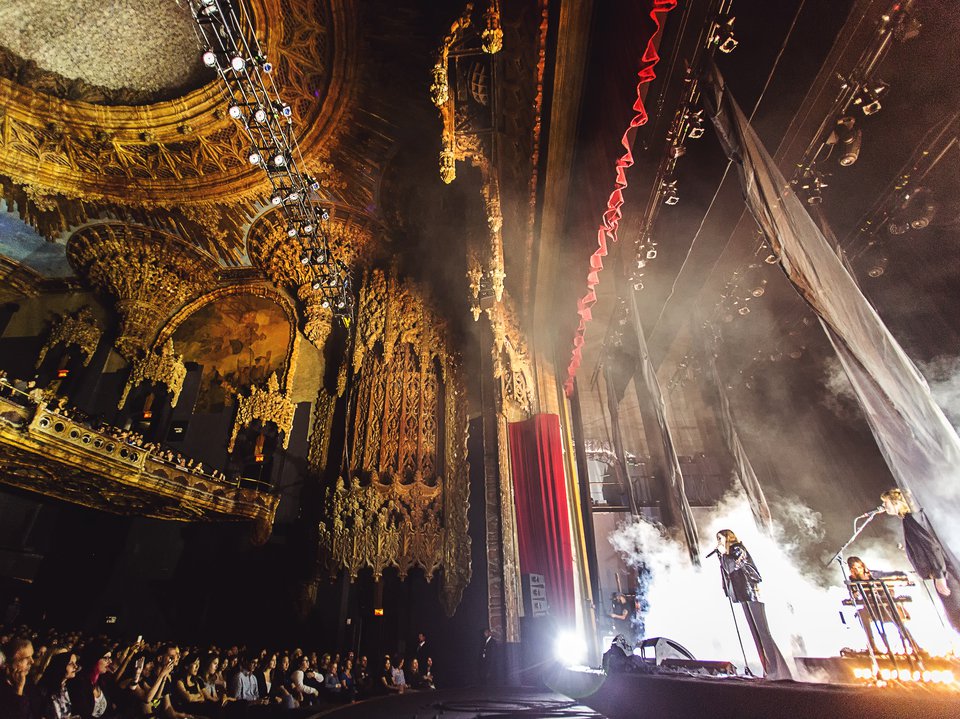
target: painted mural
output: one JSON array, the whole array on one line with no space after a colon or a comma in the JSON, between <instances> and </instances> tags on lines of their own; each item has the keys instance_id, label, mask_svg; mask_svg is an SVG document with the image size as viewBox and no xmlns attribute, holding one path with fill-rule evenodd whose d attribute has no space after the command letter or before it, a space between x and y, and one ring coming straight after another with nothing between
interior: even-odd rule
<instances>
[{"instance_id":1,"label":"painted mural","mask_svg":"<svg viewBox=\"0 0 960 719\"><path fill-rule=\"evenodd\" d=\"M71 276L73 272L66 258L65 245L60 242L49 242L42 237L8 208L5 200L0 199L0 253L13 260L33 270L42 276L58 278Z\"/></svg>"},{"instance_id":2,"label":"painted mural","mask_svg":"<svg viewBox=\"0 0 960 719\"><path fill-rule=\"evenodd\" d=\"M198 413L216 412L233 404L238 391L254 384L263 384L272 372L277 372L279 377L286 368L287 354L291 333L290 324L283 310L273 301L253 295L239 294L222 297L202 307L184 321L172 335L176 352L183 354L184 361L199 363L203 368L200 391L195 409Z\"/></svg>"}]
</instances>

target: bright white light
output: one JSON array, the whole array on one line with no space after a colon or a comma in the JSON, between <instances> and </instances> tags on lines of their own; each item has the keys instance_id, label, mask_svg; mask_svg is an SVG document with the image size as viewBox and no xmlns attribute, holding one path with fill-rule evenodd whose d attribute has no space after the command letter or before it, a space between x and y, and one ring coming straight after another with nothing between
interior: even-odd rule
<instances>
[{"instance_id":1,"label":"bright white light","mask_svg":"<svg viewBox=\"0 0 960 719\"><path fill-rule=\"evenodd\" d=\"M259 164L261 160L260 154L256 152L251 152L248 158L250 163L253 165Z\"/></svg>"},{"instance_id":2,"label":"bright white light","mask_svg":"<svg viewBox=\"0 0 960 719\"><path fill-rule=\"evenodd\" d=\"M325 309L329 308L330 304L328 300L323 300L321 304L324 309Z\"/></svg>"},{"instance_id":3,"label":"bright white light","mask_svg":"<svg viewBox=\"0 0 960 719\"><path fill-rule=\"evenodd\" d=\"M312 224L307 224L303 226L303 231L305 234L309 234L313 231L313 227Z\"/></svg>"},{"instance_id":4,"label":"bright white light","mask_svg":"<svg viewBox=\"0 0 960 719\"><path fill-rule=\"evenodd\" d=\"M566 665L571 665L580 663L586 658L587 652L587 647L585 639L578 633L570 631L559 632L554 643L554 654L556 659Z\"/></svg>"},{"instance_id":5,"label":"bright white light","mask_svg":"<svg viewBox=\"0 0 960 719\"><path fill-rule=\"evenodd\" d=\"M277 154L273 159L274 165L279 167L285 165L286 159L283 154Z\"/></svg>"},{"instance_id":6,"label":"bright white light","mask_svg":"<svg viewBox=\"0 0 960 719\"><path fill-rule=\"evenodd\" d=\"M282 197L279 195L274 195L271 199L273 205L280 205L282 202Z\"/></svg>"},{"instance_id":7,"label":"bright white light","mask_svg":"<svg viewBox=\"0 0 960 719\"><path fill-rule=\"evenodd\" d=\"M240 119L242 112L240 107L236 105L231 105L228 111L231 118L236 119Z\"/></svg>"},{"instance_id":8,"label":"bright white light","mask_svg":"<svg viewBox=\"0 0 960 719\"><path fill-rule=\"evenodd\" d=\"M234 56L231 60L231 66L235 72L239 72L243 70L245 66L245 60L239 56Z\"/></svg>"},{"instance_id":9,"label":"bright white light","mask_svg":"<svg viewBox=\"0 0 960 719\"><path fill-rule=\"evenodd\" d=\"M202 56L202 60L205 65L209 67L215 67L217 64L216 57L213 51L209 51L204 52Z\"/></svg>"},{"instance_id":10,"label":"bright white light","mask_svg":"<svg viewBox=\"0 0 960 719\"><path fill-rule=\"evenodd\" d=\"M254 114L254 118L258 123L262 123L266 121L267 116L266 112L261 108L258 108Z\"/></svg>"},{"instance_id":11,"label":"bright white light","mask_svg":"<svg viewBox=\"0 0 960 719\"><path fill-rule=\"evenodd\" d=\"M296 228L292 227L287 230L288 237L292 237L290 238L296 237L297 233L297 232Z\"/></svg>"}]
</instances>

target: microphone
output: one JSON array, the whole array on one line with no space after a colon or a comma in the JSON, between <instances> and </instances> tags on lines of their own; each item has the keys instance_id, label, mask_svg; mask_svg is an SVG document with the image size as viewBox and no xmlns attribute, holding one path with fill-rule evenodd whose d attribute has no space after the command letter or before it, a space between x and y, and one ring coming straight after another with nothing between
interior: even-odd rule
<instances>
[{"instance_id":1,"label":"microphone","mask_svg":"<svg viewBox=\"0 0 960 719\"><path fill-rule=\"evenodd\" d=\"M885 511L884 505L881 505L863 514L859 515L858 519L872 517Z\"/></svg>"},{"instance_id":2,"label":"microphone","mask_svg":"<svg viewBox=\"0 0 960 719\"><path fill-rule=\"evenodd\" d=\"M719 550L720 549L716 548L715 549L705 556L704 559L708 559L712 556L719 554Z\"/></svg>"}]
</instances>

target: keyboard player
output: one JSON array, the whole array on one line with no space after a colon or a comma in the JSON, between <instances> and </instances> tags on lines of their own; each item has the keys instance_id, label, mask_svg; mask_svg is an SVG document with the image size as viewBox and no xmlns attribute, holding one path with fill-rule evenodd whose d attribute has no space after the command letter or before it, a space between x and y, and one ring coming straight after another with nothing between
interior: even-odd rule
<instances>
[{"instance_id":1,"label":"keyboard player","mask_svg":"<svg viewBox=\"0 0 960 719\"><path fill-rule=\"evenodd\" d=\"M850 590L853 601L848 602L857 606L857 615L863 627L874 653L886 653L886 649L879 647L875 639L876 622L896 623L885 594L882 590L871 592L865 601L863 594L862 586L855 583L886 579L889 583L895 580L906 581L906 576L899 572L872 571L868 569L862 559L856 556L851 556L846 560L849 570ZM893 596L896 615L900 623L910 619L909 613L900 601L910 598Z\"/></svg>"}]
</instances>

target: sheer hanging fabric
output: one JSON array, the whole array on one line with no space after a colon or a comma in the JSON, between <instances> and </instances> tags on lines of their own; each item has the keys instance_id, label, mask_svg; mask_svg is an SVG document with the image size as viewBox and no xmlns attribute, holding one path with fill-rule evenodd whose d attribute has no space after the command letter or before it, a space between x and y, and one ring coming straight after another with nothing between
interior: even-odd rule
<instances>
[{"instance_id":1,"label":"sheer hanging fabric","mask_svg":"<svg viewBox=\"0 0 960 719\"><path fill-rule=\"evenodd\" d=\"M737 432L725 386L721 382L713 349L707 346L706 356L719 401L720 409L719 422L725 441L734 461L734 466L737 477L750 505L753 516L759 528L769 533L771 526L771 513L759 480Z\"/></svg>"},{"instance_id":2,"label":"sheer hanging fabric","mask_svg":"<svg viewBox=\"0 0 960 719\"><path fill-rule=\"evenodd\" d=\"M639 371L635 379L644 383L653 405L665 455L665 464L670 494L666 499L672 505L675 515L679 516L681 528L691 561L696 566L700 566L700 546L698 530L685 490L684 480L675 445L666 418L666 408L661 389L642 329L637 321L637 343L640 354Z\"/></svg>"},{"instance_id":3,"label":"sheer hanging fabric","mask_svg":"<svg viewBox=\"0 0 960 719\"><path fill-rule=\"evenodd\" d=\"M775 164L732 97L716 67L709 68L703 96L726 154L738 167L746 203L780 261L781 267L802 297L812 306L830 337L866 415L875 438L897 483L914 496L956 566L960 547L960 438L932 397L926 381L881 320Z\"/></svg>"}]
</instances>

